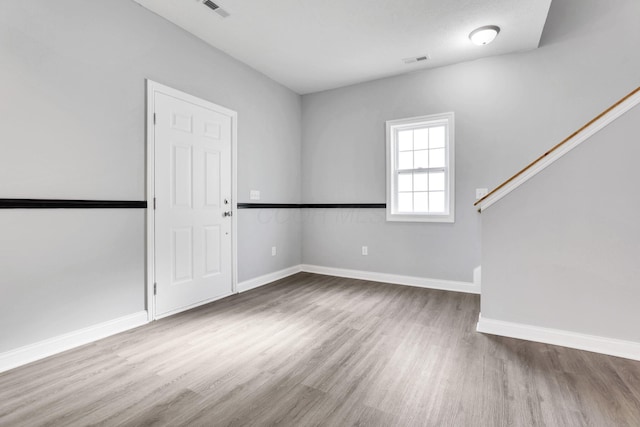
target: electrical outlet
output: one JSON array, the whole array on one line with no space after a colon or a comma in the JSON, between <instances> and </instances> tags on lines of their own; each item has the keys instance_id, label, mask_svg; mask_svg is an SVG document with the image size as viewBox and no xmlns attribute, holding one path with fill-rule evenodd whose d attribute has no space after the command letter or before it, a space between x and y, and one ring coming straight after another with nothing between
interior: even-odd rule
<instances>
[{"instance_id":1,"label":"electrical outlet","mask_svg":"<svg viewBox=\"0 0 640 427\"><path fill-rule=\"evenodd\" d=\"M368 246L362 246L362 255L364 256L368 255Z\"/></svg>"},{"instance_id":2,"label":"electrical outlet","mask_svg":"<svg viewBox=\"0 0 640 427\"><path fill-rule=\"evenodd\" d=\"M277 254L277 247L275 246L274 245L271 249L271 254L272 256L276 256Z\"/></svg>"},{"instance_id":3,"label":"electrical outlet","mask_svg":"<svg viewBox=\"0 0 640 427\"><path fill-rule=\"evenodd\" d=\"M260 191L258 190L250 190L250 200L260 200Z\"/></svg>"},{"instance_id":4,"label":"electrical outlet","mask_svg":"<svg viewBox=\"0 0 640 427\"><path fill-rule=\"evenodd\" d=\"M488 193L488 189L486 188L477 188L476 191L476 199L478 200L487 195Z\"/></svg>"}]
</instances>

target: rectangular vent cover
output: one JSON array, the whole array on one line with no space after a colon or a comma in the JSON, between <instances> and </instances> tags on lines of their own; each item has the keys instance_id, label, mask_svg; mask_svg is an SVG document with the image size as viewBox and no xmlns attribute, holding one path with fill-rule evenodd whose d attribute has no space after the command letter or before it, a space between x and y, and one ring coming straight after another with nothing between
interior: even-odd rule
<instances>
[{"instance_id":1,"label":"rectangular vent cover","mask_svg":"<svg viewBox=\"0 0 640 427\"><path fill-rule=\"evenodd\" d=\"M213 2L209 0L205 0L204 3L205 5L213 10L215 10L219 8L219 6Z\"/></svg>"},{"instance_id":2,"label":"rectangular vent cover","mask_svg":"<svg viewBox=\"0 0 640 427\"><path fill-rule=\"evenodd\" d=\"M208 7L214 11L219 15L224 18L228 17L229 13L223 9L218 5L210 0L203 0L203 4Z\"/></svg>"},{"instance_id":3,"label":"rectangular vent cover","mask_svg":"<svg viewBox=\"0 0 640 427\"><path fill-rule=\"evenodd\" d=\"M418 57L404 58L403 61L405 64L409 64L418 62L425 61L429 59L429 56L427 55L423 55Z\"/></svg>"}]
</instances>

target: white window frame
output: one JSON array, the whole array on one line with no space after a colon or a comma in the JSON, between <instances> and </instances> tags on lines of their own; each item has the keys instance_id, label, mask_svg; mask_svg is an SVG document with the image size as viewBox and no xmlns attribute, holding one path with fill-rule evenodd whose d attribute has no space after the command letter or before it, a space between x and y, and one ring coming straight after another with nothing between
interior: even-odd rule
<instances>
[{"instance_id":1,"label":"white window frame","mask_svg":"<svg viewBox=\"0 0 640 427\"><path fill-rule=\"evenodd\" d=\"M454 112L445 113L386 121L386 127L387 201L386 215L387 221L424 222L436 222L453 223L455 218L455 163ZM397 136L399 131L404 130L435 126L445 124L445 214L421 212L415 213L399 212L397 206L398 202L397 179L398 175L397 160Z\"/></svg>"}]
</instances>

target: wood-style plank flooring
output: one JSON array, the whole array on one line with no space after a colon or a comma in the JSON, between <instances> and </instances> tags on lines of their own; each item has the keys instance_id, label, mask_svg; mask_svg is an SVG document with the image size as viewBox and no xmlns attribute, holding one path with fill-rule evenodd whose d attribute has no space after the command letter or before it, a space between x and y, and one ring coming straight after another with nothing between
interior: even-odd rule
<instances>
[{"instance_id":1,"label":"wood-style plank flooring","mask_svg":"<svg viewBox=\"0 0 640 427\"><path fill-rule=\"evenodd\" d=\"M530 342L475 333L479 304L479 296L300 273L269 285L204 306L5 373L0 374L0 425L5 426L144 426L317 426L640 426L640 362Z\"/></svg>"}]
</instances>

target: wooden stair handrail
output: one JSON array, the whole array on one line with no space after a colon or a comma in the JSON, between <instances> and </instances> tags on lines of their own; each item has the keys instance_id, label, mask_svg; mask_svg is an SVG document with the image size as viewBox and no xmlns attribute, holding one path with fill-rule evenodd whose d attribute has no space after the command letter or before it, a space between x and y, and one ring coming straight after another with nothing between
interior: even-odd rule
<instances>
[{"instance_id":1,"label":"wooden stair handrail","mask_svg":"<svg viewBox=\"0 0 640 427\"><path fill-rule=\"evenodd\" d=\"M605 110L576 131L547 151L525 167L498 186L486 195L474 203L474 207L478 205L530 169L539 162L578 135L590 126L597 121L631 97L640 92L640 87L637 88L625 96Z\"/></svg>"}]
</instances>

